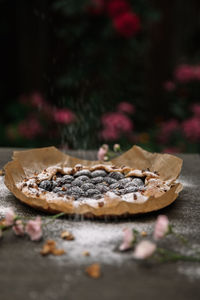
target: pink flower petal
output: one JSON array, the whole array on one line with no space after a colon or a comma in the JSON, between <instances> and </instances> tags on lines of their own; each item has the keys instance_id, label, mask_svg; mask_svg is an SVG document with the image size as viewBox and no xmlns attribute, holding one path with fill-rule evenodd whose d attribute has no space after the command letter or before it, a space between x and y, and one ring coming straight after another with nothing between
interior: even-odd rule
<instances>
[{"instance_id":1,"label":"pink flower petal","mask_svg":"<svg viewBox=\"0 0 200 300\"><path fill-rule=\"evenodd\" d=\"M123 243L119 246L119 250L122 251L124 251L130 249L132 245L133 241L134 243L135 237L132 229L126 228L125 230L124 228L124 232Z\"/></svg>"},{"instance_id":2,"label":"pink flower petal","mask_svg":"<svg viewBox=\"0 0 200 300\"><path fill-rule=\"evenodd\" d=\"M15 224L12 228L15 234L19 236L23 236L24 234L24 226L21 220L17 220L15 223Z\"/></svg>"},{"instance_id":3,"label":"pink flower petal","mask_svg":"<svg viewBox=\"0 0 200 300\"><path fill-rule=\"evenodd\" d=\"M163 215L159 215L156 222L153 236L155 240L158 240L164 237L167 233L169 229L169 221L167 217L168 216Z\"/></svg>"},{"instance_id":4,"label":"pink flower petal","mask_svg":"<svg viewBox=\"0 0 200 300\"><path fill-rule=\"evenodd\" d=\"M42 235L42 230L41 225L42 227L42 222L40 217L36 217L36 218L37 219L33 220L28 221L28 222L25 228L25 231L29 236L32 241L37 241L41 239Z\"/></svg>"},{"instance_id":5,"label":"pink flower petal","mask_svg":"<svg viewBox=\"0 0 200 300\"><path fill-rule=\"evenodd\" d=\"M12 208L8 208L5 214L5 224L6 226L10 226L13 225L15 217L15 214Z\"/></svg>"},{"instance_id":6,"label":"pink flower petal","mask_svg":"<svg viewBox=\"0 0 200 300\"><path fill-rule=\"evenodd\" d=\"M102 145L99 149L97 154L98 160L102 160L103 161L105 156L106 156L107 153L109 148L107 144L103 144L105 145Z\"/></svg>"},{"instance_id":7,"label":"pink flower petal","mask_svg":"<svg viewBox=\"0 0 200 300\"><path fill-rule=\"evenodd\" d=\"M153 242L146 240L141 241L138 245L137 245L133 254L133 257L137 259L145 259L151 256L152 256L156 249L156 244L152 243Z\"/></svg>"}]
</instances>

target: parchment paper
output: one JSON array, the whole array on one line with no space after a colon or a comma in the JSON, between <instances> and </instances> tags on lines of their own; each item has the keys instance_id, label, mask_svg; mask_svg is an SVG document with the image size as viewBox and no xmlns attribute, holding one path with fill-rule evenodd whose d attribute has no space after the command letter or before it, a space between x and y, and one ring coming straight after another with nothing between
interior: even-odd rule
<instances>
[{"instance_id":1,"label":"parchment paper","mask_svg":"<svg viewBox=\"0 0 200 300\"><path fill-rule=\"evenodd\" d=\"M178 193L182 190L182 186L180 183L176 183L171 189L159 197L149 197L147 201L143 203L132 203L113 198L107 199L106 204L102 207L96 208L87 204L81 205L75 209L72 202L60 201L47 201L41 198L27 197L16 185L21 182L24 178L33 176L35 172L39 173L50 166L65 167L72 167L79 163L85 166L91 166L103 162L97 161L88 161L72 157L61 152L56 147L48 147L44 148L41 148L23 151L15 151L13 154L13 160L4 166L5 172L5 183L9 190L21 201L35 208L53 213L56 212L65 212L69 214L80 214L88 217L93 216L119 216L132 214L144 213L157 210L167 206L173 202L178 197ZM175 156L167 154L150 153L137 146L133 146L130 150L121 155L109 162L103 164L113 164L119 167L123 165L133 168L142 170L148 168L152 171L156 171L160 173L160 178L164 180L170 180L175 181L180 173L182 165L182 160Z\"/></svg>"}]
</instances>

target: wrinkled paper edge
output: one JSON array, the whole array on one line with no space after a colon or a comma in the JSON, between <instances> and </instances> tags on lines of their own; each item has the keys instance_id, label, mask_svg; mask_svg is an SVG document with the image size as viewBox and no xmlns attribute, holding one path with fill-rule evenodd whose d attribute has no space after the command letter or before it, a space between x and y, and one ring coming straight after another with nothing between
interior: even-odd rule
<instances>
[{"instance_id":1,"label":"wrinkled paper edge","mask_svg":"<svg viewBox=\"0 0 200 300\"><path fill-rule=\"evenodd\" d=\"M180 183L176 183L169 190L159 197L149 197L148 200L142 203L134 203L121 200L118 197L110 199L105 207L96 207L86 204L74 207L71 201L67 201L55 200L50 202L39 198L28 197L17 187L17 183L21 182L26 177L30 177L36 172L40 173L45 169L51 166L60 167L72 167L77 164L81 164L88 167L101 163L108 165L112 164L119 167L123 165L133 168L142 170L149 168L150 170L159 172L161 180L169 180L173 182L177 179L181 171L183 161L178 157L168 154L151 153L138 146L133 146L131 149L107 163L99 161L92 161L79 159L63 153L53 146L51 147L39 148L28 150L18 151L14 151L13 156L13 160L4 166L5 174L5 184L10 191L15 195L15 197L24 203L37 209L51 213L64 212L71 215L78 214L88 217L115 216L132 215L145 213L155 211L163 208L173 203L182 189L182 185Z\"/></svg>"}]
</instances>

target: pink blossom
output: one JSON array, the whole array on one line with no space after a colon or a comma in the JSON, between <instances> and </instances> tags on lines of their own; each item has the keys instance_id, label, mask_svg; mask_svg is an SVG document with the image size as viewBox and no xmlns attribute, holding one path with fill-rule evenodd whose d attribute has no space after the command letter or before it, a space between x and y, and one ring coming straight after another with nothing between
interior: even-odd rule
<instances>
[{"instance_id":1,"label":"pink blossom","mask_svg":"<svg viewBox=\"0 0 200 300\"><path fill-rule=\"evenodd\" d=\"M13 225L15 217L16 216L12 208L8 208L5 214L5 225L7 226L9 226Z\"/></svg>"},{"instance_id":2,"label":"pink blossom","mask_svg":"<svg viewBox=\"0 0 200 300\"><path fill-rule=\"evenodd\" d=\"M118 15L113 20L113 26L120 35L126 38L130 38L136 35L141 29L141 21L139 16L133 12L129 11L128 11Z\"/></svg>"},{"instance_id":3,"label":"pink blossom","mask_svg":"<svg viewBox=\"0 0 200 300\"><path fill-rule=\"evenodd\" d=\"M42 222L40 217L36 217L36 218L37 219L33 220L28 221L28 222L26 226L25 231L29 236L32 241L36 241L41 239L42 235L42 230L41 225L42 227Z\"/></svg>"},{"instance_id":4,"label":"pink blossom","mask_svg":"<svg viewBox=\"0 0 200 300\"><path fill-rule=\"evenodd\" d=\"M200 118L196 117L192 117L183 122L182 125L183 131L185 135L188 139L189 140L193 142L198 142L200 139Z\"/></svg>"},{"instance_id":5,"label":"pink blossom","mask_svg":"<svg viewBox=\"0 0 200 300\"><path fill-rule=\"evenodd\" d=\"M156 249L156 244L152 243L153 242L146 240L144 240L140 242L136 247L133 254L133 257L137 259L145 259L151 256L152 256Z\"/></svg>"},{"instance_id":6,"label":"pink blossom","mask_svg":"<svg viewBox=\"0 0 200 300\"><path fill-rule=\"evenodd\" d=\"M107 144L103 144L105 145L102 145L99 149L97 154L98 160L104 160L104 156L105 157L107 153L109 148Z\"/></svg>"},{"instance_id":7,"label":"pink blossom","mask_svg":"<svg viewBox=\"0 0 200 300\"><path fill-rule=\"evenodd\" d=\"M54 120L59 123L65 124L69 124L73 122L75 120L75 116L73 112L68 109L64 108L62 109L56 109L54 113Z\"/></svg>"},{"instance_id":8,"label":"pink blossom","mask_svg":"<svg viewBox=\"0 0 200 300\"><path fill-rule=\"evenodd\" d=\"M194 70L194 76L196 80L200 80L200 65L199 65L195 67Z\"/></svg>"},{"instance_id":9,"label":"pink blossom","mask_svg":"<svg viewBox=\"0 0 200 300\"><path fill-rule=\"evenodd\" d=\"M107 9L108 15L112 18L117 17L117 16L127 12L130 11L131 8L129 4L126 0L110 0L107 4Z\"/></svg>"},{"instance_id":10,"label":"pink blossom","mask_svg":"<svg viewBox=\"0 0 200 300\"><path fill-rule=\"evenodd\" d=\"M179 129L180 127L178 121L175 119L171 119L171 120L164 122L161 124L160 132L159 133L158 138L161 143L166 143L168 142L171 135L173 133Z\"/></svg>"},{"instance_id":11,"label":"pink blossom","mask_svg":"<svg viewBox=\"0 0 200 300\"><path fill-rule=\"evenodd\" d=\"M191 110L193 113L195 117L200 118L200 104L196 103L191 106Z\"/></svg>"},{"instance_id":12,"label":"pink blossom","mask_svg":"<svg viewBox=\"0 0 200 300\"><path fill-rule=\"evenodd\" d=\"M117 130L119 129L113 128L108 127L104 129L103 129L100 134L100 135L103 140L110 141L114 141L118 139L119 139L120 135L119 131Z\"/></svg>"},{"instance_id":13,"label":"pink blossom","mask_svg":"<svg viewBox=\"0 0 200 300\"><path fill-rule=\"evenodd\" d=\"M128 228L125 228L123 231L124 235L122 244L119 246L119 250L122 251L123 251L127 250L131 248L133 241L134 243L135 237L132 229Z\"/></svg>"},{"instance_id":14,"label":"pink blossom","mask_svg":"<svg viewBox=\"0 0 200 300\"><path fill-rule=\"evenodd\" d=\"M115 112L111 113L107 113L103 115L102 119L102 123L104 127L111 128L111 129L113 128L117 129L122 132L131 132L133 128L133 124L129 117L120 112Z\"/></svg>"},{"instance_id":15,"label":"pink blossom","mask_svg":"<svg viewBox=\"0 0 200 300\"><path fill-rule=\"evenodd\" d=\"M170 81L165 81L167 82L164 82L163 86L166 91L171 92L175 90L175 86L176 87L174 82Z\"/></svg>"},{"instance_id":16,"label":"pink blossom","mask_svg":"<svg viewBox=\"0 0 200 300\"><path fill-rule=\"evenodd\" d=\"M185 64L181 64L183 65L180 65L176 67L174 75L175 75L176 80L182 83L186 83L191 81L195 79L195 68L192 66Z\"/></svg>"},{"instance_id":17,"label":"pink blossom","mask_svg":"<svg viewBox=\"0 0 200 300\"><path fill-rule=\"evenodd\" d=\"M120 151L120 145L118 144L114 144L113 148L114 152L116 152Z\"/></svg>"},{"instance_id":18,"label":"pink blossom","mask_svg":"<svg viewBox=\"0 0 200 300\"><path fill-rule=\"evenodd\" d=\"M180 153L181 151L182 150L178 147L166 147L168 148L164 148L162 152L165 153L172 154L176 153Z\"/></svg>"},{"instance_id":19,"label":"pink blossom","mask_svg":"<svg viewBox=\"0 0 200 300\"><path fill-rule=\"evenodd\" d=\"M168 216L163 215L159 215L156 221L154 232L153 236L155 240L158 240L162 238L168 233L169 229L169 221L167 217Z\"/></svg>"},{"instance_id":20,"label":"pink blossom","mask_svg":"<svg viewBox=\"0 0 200 300\"><path fill-rule=\"evenodd\" d=\"M39 108L40 110L45 104L46 106L46 102L40 93L36 92L34 92L34 93L30 95L31 104L35 107Z\"/></svg>"},{"instance_id":21,"label":"pink blossom","mask_svg":"<svg viewBox=\"0 0 200 300\"><path fill-rule=\"evenodd\" d=\"M12 228L16 235L21 236L25 235L24 234L24 226L21 220L17 220L15 223L15 224Z\"/></svg>"},{"instance_id":22,"label":"pink blossom","mask_svg":"<svg viewBox=\"0 0 200 300\"><path fill-rule=\"evenodd\" d=\"M43 130L43 129L39 121L36 117L32 116L31 116L25 120L21 122L20 123L18 128L21 136L28 139L32 139L41 134L42 134Z\"/></svg>"},{"instance_id":23,"label":"pink blossom","mask_svg":"<svg viewBox=\"0 0 200 300\"><path fill-rule=\"evenodd\" d=\"M118 111L124 113L133 114L135 111L135 106L132 104L128 102L123 102L119 103L119 104L117 108Z\"/></svg>"}]
</instances>

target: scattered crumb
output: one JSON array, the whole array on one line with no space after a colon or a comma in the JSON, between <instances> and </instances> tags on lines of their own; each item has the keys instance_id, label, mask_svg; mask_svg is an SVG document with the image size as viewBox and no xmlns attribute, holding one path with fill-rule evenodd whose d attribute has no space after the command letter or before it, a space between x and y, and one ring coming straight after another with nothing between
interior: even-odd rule
<instances>
[{"instance_id":1,"label":"scattered crumb","mask_svg":"<svg viewBox=\"0 0 200 300\"><path fill-rule=\"evenodd\" d=\"M2 169L0 169L0 176L4 176L5 174L4 170Z\"/></svg>"},{"instance_id":2,"label":"scattered crumb","mask_svg":"<svg viewBox=\"0 0 200 300\"><path fill-rule=\"evenodd\" d=\"M101 276L101 272L100 265L97 263L95 263L87 267L85 271L89 277L97 279L98 278Z\"/></svg>"},{"instance_id":3,"label":"scattered crumb","mask_svg":"<svg viewBox=\"0 0 200 300\"><path fill-rule=\"evenodd\" d=\"M90 252L89 251L85 251L81 253L83 254L81 255L86 256L90 256Z\"/></svg>"},{"instance_id":4,"label":"scattered crumb","mask_svg":"<svg viewBox=\"0 0 200 300\"><path fill-rule=\"evenodd\" d=\"M61 238L69 241L76 239L75 238L72 233L71 233L67 231L63 231L61 234Z\"/></svg>"},{"instance_id":5,"label":"scattered crumb","mask_svg":"<svg viewBox=\"0 0 200 300\"><path fill-rule=\"evenodd\" d=\"M147 232L146 231L142 231L141 234L141 236L145 237L146 235L147 237Z\"/></svg>"},{"instance_id":6,"label":"scattered crumb","mask_svg":"<svg viewBox=\"0 0 200 300\"><path fill-rule=\"evenodd\" d=\"M56 246L56 242L53 240L47 240L45 244L43 246L42 251L41 249L40 254L44 256L50 254L52 254L56 256L62 255L66 253L63 249L57 249Z\"/></svg>"}]
</instances>

